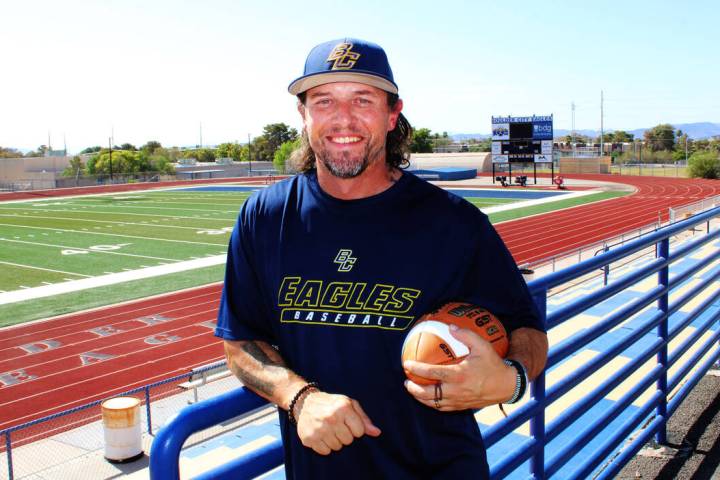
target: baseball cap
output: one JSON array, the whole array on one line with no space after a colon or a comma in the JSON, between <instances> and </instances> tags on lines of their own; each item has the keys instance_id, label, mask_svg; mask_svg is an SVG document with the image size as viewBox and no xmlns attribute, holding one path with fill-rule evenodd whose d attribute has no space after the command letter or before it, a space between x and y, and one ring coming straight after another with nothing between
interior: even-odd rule
<instances>
[{"instance_id":1,"label":"baseball cap","mask_svg":"<svg viewBox=\"0 0 720 480\"><path fill-rule=\"evenodd\" d=\"M394 81L393 75L385 52L379 45L355 38L343 38L322 43L314 47L310 52L306 60L303 75L292 82L288 88L289 93L297 95L319 85L336 82L354 82L366 84L393 93L398 94L398 88Z\"/></svg>"}]
</instances>

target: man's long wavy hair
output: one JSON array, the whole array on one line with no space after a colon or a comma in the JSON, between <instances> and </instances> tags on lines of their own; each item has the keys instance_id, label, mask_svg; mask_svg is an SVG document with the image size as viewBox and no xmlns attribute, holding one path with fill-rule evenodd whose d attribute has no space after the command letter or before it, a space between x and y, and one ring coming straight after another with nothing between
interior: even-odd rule
<instances>
[{"instance_id":1,"label":"man's long wavy hair","mask_svg":"<svg viewBox=\"0 0 720 480\"><path fill-rule=\"evenodd\" d=\"M407 168L409 165L410 153L410 144L412 136L412 127L402 113L400 113L395 128L386 135L386 163L389 169L394 168ZM314 168L316 163L315 154L310 145L306 131L303 129L301 137L300 146L293 151L290 157L290 164L293 169L299 172L306 172ZM388 105L391 109L395 107L399 99L399 95L387 92L387 101ZM305 106L306 94L304 92L298 95L298 100Z\"/></svg>"}]
</instances>

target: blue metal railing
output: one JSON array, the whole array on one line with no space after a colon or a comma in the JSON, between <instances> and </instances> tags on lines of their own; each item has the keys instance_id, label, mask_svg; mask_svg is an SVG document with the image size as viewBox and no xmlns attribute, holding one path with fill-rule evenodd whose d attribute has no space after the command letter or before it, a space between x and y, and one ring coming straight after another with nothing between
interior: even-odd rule
<instances>
[{"instance_id":1,"label":"blue metal railing","mask_svg":"<svg viewBox=\"0 0 720 480\"><path fill-rule=\"evenodd\" d=\"M106 399L101 399L40 418L15 426L0 430L0 437L5 436L5 452L8 470L8 480L14 480L13 455L13 433L20 432L54 421L64 419L74 414L86 411L101 404ZM151 389L183 380L188 380L195 376L215 369L224 364L224 360L197 368L189 372L178 375L140 387L113 395L115 397L133 395L142 393L145 399L146 419L146 430L149 435L153 435L151 411ZM93 414L88 413L81 421L81 423L93 421L100 414L97 412ZM23 443L23 439L15 440L15 444Z\"/></svg>"},{"instance_id":2,"label":"blue metal railing","mask_svg":"<svg viewBox=\"0 0 720 480\"><path fill-rule=\"evenodd\" d=\"M556 474L572 460L572 471L562 475L567 478L587 478L591 473L601 478L612 478L652 435L659 443L666 440L666 421L720 355L720 329L712 330L720 318L720 308L716 305L720 292L711 292L688 312L679 313L682 307L695 300L720 276L720 268L711 265L720 258L720 252L713 253L681 271L669 267L720 236L719 229L685 242L671 252L668 244L671 237L720 215L720 207L668 226L580 263L530 282L529 287L549 329L621 293L641 281L656 275L657 284L638 293L595 323L551 348L548 359L548 369L560 364L606 334L629 321L634 323L577 370L546 387L545 373L533 382L531 399L502 421L482 432L488 449L523 424L530 421L530 436L497 461L491 462L491 477L502 479L527 461L529 477L544 479ZM179 479L178 460L183 443L192 433L237 416L264 403L259 397L241 388L219 397L187 407L177 418L160 431L152 447L150 465L151 479ZM547 291L652 246L656 247L656 259L547 314ZM282 463L282 448L279 440L249 456L243 456L197 478L251 478ZM544 412L549 406L596 373L632 346L634 354L624 365L608 375L547 424ZM654 358L654 364L603 412L577 422L587 411ZM696 329L670 353L668 344L692 323ZM572 441L551 450L546 447L572 426ZM677 292L671 303L670 293L703 269L709 269L704 278L683 286L686 292ZM595 441L589 454L574 458L591 440ZM692 347L696 350L681 363ZM667 374L673 367L677 369L671 377ZM631 442L627 438L639 430ZM704 312L710 314L699 323ZM617 420L613 428L608 425Z\"/></svg>"}]
</instances>

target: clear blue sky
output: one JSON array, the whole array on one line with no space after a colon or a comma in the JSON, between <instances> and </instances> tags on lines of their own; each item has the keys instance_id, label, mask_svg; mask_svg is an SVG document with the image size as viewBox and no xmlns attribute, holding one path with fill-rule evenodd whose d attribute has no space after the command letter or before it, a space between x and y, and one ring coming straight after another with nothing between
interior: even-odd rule
<instances>
[{"instance_id":1,"label":"clear blue sky","mask_svg":"<svg viewBox=\"0 0 720 480\"><path fill-rule=\"evenodd\" d=\"M5 1L0 9L2 58L0 77L0 146L28 149L46 143L49 130L54 148L62 147L63 134L72 153L94 144L106 145L112 129L116 144L159 140L164 146L197 144L201 122L204 144L247 140L247 134L258 135L266 123L285 122L299 129L301 124L286 85L301 73L305 57L313 44L350 35L377 42L387 50L405 105L405 113L414 126L455 133L489 133L491 115L555 114L555 129L571 128L571 101L576 103L576 129L600 129L600 89L605 91L605 129L634 129L663 123L720 122L718 31L720 24L720 7L716 1L491 1L408 1L368 0L363 2L196 0L119 0L113 1L51 0Z\"/></svg>"}]
</instances>

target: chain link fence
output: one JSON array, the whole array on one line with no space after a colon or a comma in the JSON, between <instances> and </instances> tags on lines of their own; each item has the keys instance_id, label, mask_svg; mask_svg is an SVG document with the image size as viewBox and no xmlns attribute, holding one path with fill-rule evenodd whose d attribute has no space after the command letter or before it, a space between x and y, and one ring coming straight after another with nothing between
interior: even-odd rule
<instances>
[{"instance_id":1,"label":"chain link fence","mask_svg":"<svg viewBox=\"0 0 720 480\"><path fill-rule=\"evenodd\" d=\"M126 464L113 464L104 459L104 431L101 419L101 404L103 399L0 431L0 479L12 480L49 478L61 480L93 480L119 477L147 467L147 458ZM210 398L240 386L239 382L227 369L223 360L186 373L116 395L137 397L142 403L143 451L149 452L154 434L188 404ZM265 407L261 410L193 435L187 443L186 447L194 445L253 420L260 415L274 414L276 410Z\"/></svg>"}]
</instances>

